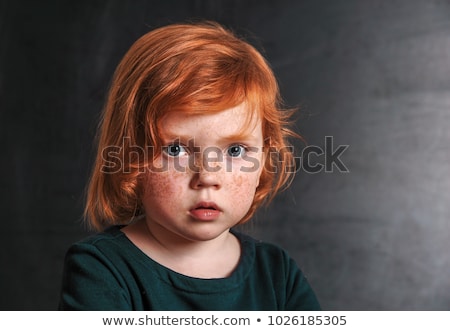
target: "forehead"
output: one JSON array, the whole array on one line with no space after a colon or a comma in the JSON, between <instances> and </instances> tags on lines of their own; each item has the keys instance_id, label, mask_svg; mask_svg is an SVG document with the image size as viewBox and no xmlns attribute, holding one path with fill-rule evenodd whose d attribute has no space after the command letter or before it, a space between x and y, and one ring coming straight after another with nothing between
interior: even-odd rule
<instances>
[{"instance_id":1,"label":"forehead","mask_svg":"<svg viewBox=\"0 0 450 331\"><path fill-rule=\"evenodd\" d=\"M243 103L239 105L219 112L204 114L190 114L185 112L179 111L172 112L167 115L162 122L161 131L161 135L163 139L173 139L181 137L201 138L202 137L211 137L215 136L227 139L236 139L245 137L259 139L262 134L262 129L261 120L256 112L248 108L247 104Z\"/></svg>"}]
</instances>

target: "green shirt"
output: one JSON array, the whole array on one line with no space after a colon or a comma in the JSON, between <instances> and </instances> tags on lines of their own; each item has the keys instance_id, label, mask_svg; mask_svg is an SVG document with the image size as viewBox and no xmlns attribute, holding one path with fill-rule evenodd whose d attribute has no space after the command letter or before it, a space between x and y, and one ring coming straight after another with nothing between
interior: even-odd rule
<instances>
[{"instance_id":1,"label":"green shirt","mask_svg":"<svg viewBox=\"0 0 450 331\"><path fill-rule=\"evenodd\" d=\"M293 260L280 248L270 244L259 242L245 235L233 232L241 243L241 257L238 265L229 277L214 279L203 279L186 276L173 271L161 265L150 258L134 245L118 227L112 227L102 233L93 236L73 245L66 254L59 310L149 310L168 311L191 310L218 310L222 311L233 310L321 310L316 297L306 279Z\"/></svg>"}]
</instances>

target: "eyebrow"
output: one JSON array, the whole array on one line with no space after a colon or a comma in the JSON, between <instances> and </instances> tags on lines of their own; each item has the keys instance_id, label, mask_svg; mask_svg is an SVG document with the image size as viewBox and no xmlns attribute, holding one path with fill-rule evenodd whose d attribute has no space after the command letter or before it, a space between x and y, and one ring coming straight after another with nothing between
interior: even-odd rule
<instances>
[{"instance_id":1,"label":"eyebrow","mask_svg":"<svg viewBox=\"0 0 450 331\"><path fill-rule=\"evenodd\" d=\"M257 137L251 134L247 133L243 132L245 133L239 133L228 136L226 136L220 137L219 142L223 143L238 142L243 142L248 141L252 142L257 140Z\"/></svg>"},{"instance_id":2,"label":"eyebrow","mask_svg":"<svg viewBox=\"0 0 450 331\"><path fill-rule=\"evenodd\" d=\"M235 142L247 142L256 143L257 137L249 133L242 132L244 133L238 133L227 136L219 136L218 142L220 145ZM189 136L173 134L169 132L162 135L163 141L166 142L183 141L185 142L193 140L195 143L195 136Z\"/></svg>"}]
</instances>

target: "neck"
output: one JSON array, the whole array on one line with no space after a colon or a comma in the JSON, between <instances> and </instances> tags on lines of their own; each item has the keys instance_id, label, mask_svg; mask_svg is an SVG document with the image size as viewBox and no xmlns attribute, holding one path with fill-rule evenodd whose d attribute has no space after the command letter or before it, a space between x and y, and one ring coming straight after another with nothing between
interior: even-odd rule
<instances>
[{"instance_id":1,"label":"neck","mask_svg":"<svg viewBox=\"0 0 450 331\"><path fill-rule=\"evenodd\" d=\"M145 222L145 231L150 240L154 243L153 248L164 253L164 254L178 258L196 258L203 259L221 254L235 238L229 231L225 231L218 236L208 240L197 240L188 238L169 231L157 224L148 222Z\"/></svg>"},{"instance_id":2,"label":"neck","mask_svg":"<svg viewBox=\"0 0 450 331\"><path fill-rule=\"evenodd\" d=\"M223 232L220 235L209 240L193 240L173 233L154 223L148 222L144 219L123 229L123 231L132 242L147 255L152 259L162 265L174 271L188 276L202 278L221 278L229 276L238 264L240 257L240 245L236 237L228 231Z\"/></svg>"}]
</instances>

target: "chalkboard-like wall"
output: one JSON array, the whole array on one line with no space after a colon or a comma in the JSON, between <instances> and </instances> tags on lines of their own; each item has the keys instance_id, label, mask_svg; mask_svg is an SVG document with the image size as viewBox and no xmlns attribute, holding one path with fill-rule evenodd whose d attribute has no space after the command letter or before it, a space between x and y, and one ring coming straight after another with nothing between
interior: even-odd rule
<instances>
[{"instance_id":1,"label":"chalkboard-like wall","mask_svg":"<svg viewBox=\"0 0 450 331\"><path fill-rule=\"evenodd\" d=\"M85 186L93 159L95 130L113 70L128 47L142 34L161 25L193 19L217 20L245 37L265 54L277 75L285 101L290 106L299 106L295 128L318 153L303 153L302 167L290 189L277 197L271 206L261 211L244 230L259 238L282 245L296 259L316 291L325 310L450 310L450 32L450 2L437 0L365 1L302 0L290 1L66 1L1 0L0 7L0 134L2 144L0 181L2 220L0 235L0 308L4 310L56 310L64 254L70 244L88 234L81 222ZM298 143L296 150L301 157L306 145Z\"/></svg>"}]
</instances>

